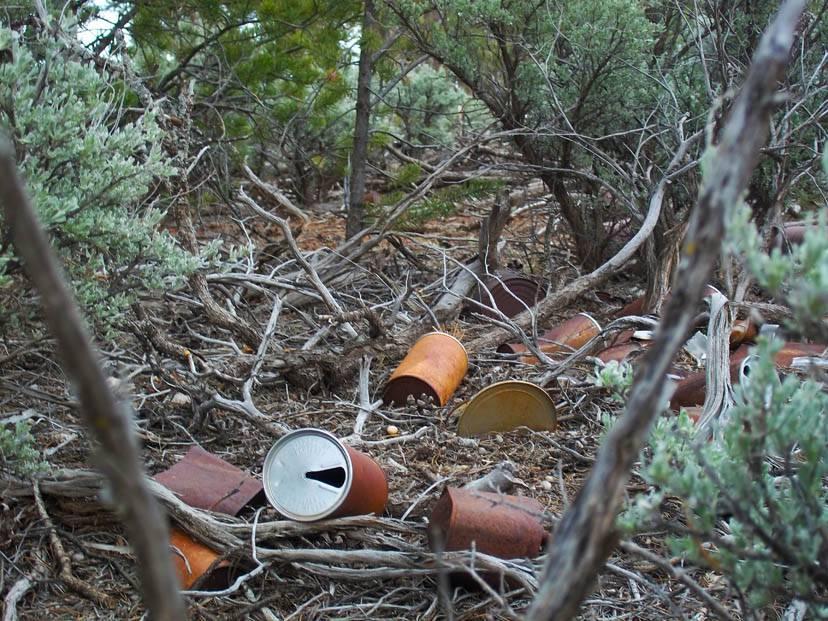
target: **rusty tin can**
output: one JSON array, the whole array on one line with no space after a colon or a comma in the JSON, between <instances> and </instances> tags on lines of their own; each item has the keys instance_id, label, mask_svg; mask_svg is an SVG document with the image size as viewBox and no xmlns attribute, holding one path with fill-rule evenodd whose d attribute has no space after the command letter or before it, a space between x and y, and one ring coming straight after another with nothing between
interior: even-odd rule
<instances>
[{"instance_id":1,"label":"rusty tin can","mask_svg":"<svg viewBox=\"0 0 828 621\"><path fill-rule=\"evenodd\" d=\"M186 532L173 527L170 531L170 544L172 551L174 566L182 589L189 589L198 582L200 587L209 590L219 590L229 585L230 563L226 560L218 562L219 554L213 550L190 536Z\"/></svg>"},{"instance_id":2,"label":"rusty tin can","mask_svg":"<svg viewBox=\"0 0 828 621\"><path fill-rule=\"evenodd\" d=\"M308 428L288 433L275 443L265 458L263 469L264 490L269 502L284 516L297 521L308 522L327 518L374 513L381 514L384 510L388 495L388 487L385 474L378 464L368 456L346 445L333 435L323 430Z\"/></svg>"},{"instance_id":3,"label":"rusty tin can","mask_svg":"<svg viewBox=\"0 0 828 621\"><path fill-rule=\"evenodd\" d=\"M601 332L601 325L590 315L586 313L580 313L561 324L543 333L538 339L538 347L545 353L569 352L578 349ZM523 354L528 353L528 348L520 342L516 344L503 344L496 350L500 353ZM537 364L538 360L532 354L521 356L521 361L528 364Z\"/></svg>"},{"instance_id":4,"label":"rusty tin can","mask_svg":"<svg viewBox=\"0 0 828 621\"><path fill-rule=\"evenodd\" d=\"M468 310L476 312L486 316L497 318L499 313L494 312L493 307L509 318L513 317L528 308L532 308L539 300L543 299L543 285L541 281L529 275L513 270L498 270L494 275L487 278L477 288L476 302L468 305Z\"/></svg>"},{"instance_id":5,"label":"rusty tin can","mask_svg":"<svg viewBox=\"0 0 828 621\"><path fill-rule=\"evenodd\" d=\"M451 396L460 384L468 369L468 356L463 344L456 338L444 332L432 332L421 337L412 347L391 376L384 390L383 399L386 404L404 405L410 395L418 399L422 394L432 398L435 404L442 406L446 405Z\"/></svg>"},{"instance_id":6,"label":"rusty tin can","mask_svg":"<svg viewBox=\"0 0 828 621\"><path fill-rule=\"evenodd\" d=\"M816 224L812 222L799 221L786 223L782 226L776 225L772 227L770 239L770 248L777 248L786 254L790 252L793 246L801 245L804 240L804 235L808 226L813 226Z\"/></svg>"},{"instance_id":7,"label":"rusty tin can","mask_svg":"<svg viewBox=\"0 0 828 621\"><path fill-rule=\"evenodd\" d=\"M429 520L428 533L430 547L434 551L442 550L451 551L471 549L472 545L480 552L505 559L538 557L548 537L542 523L543 507L538 501L530 498L447 487L434 507Z\"/></svg>"},{"instance_id":8,"label":"rusty tin can","mask_svg":"<svg viewBox=\"0 0 828 621\"><path fill-rule=\"evenodd\" d=\"M522 425L533 430L554 430L556 426L556 411L554 402L545 390L530 382L514 380L505 380L491 385L481 390L468 401L458 408L460 414L457 433L461 436L477 436L500 431L509 432Z\"/></svg>"},{"instance_id":9,"label":"rusty tin can","mask_svg":"<svg viewBox=\"0 0 828 621\"><path fill-rule=\"evenodd\" d=\"M614 345L599 352L596 356L598 359L605 363L612 361L622 362L627 361L638 353L643 351L648 348L655 341L633 341L629 341Z\"/></svg>"},{"instance_id":10,"label":"rusty tin can","mask_svg":"<svg viewBox=\"0 0 828 621\"><path fill-rule=\"evenodd\" d=\"M236 516L245 506L264 501L262 484L252 476L195 444L184 456L181 460L168 469L154 476L155 480L172 491L185 503L193 507Z\"/></svg>"},{"instance_id":11,"label":"rusty tin can","mask_svg":"<svg viewBox=\"0 0 828 621\"><path fill-rule=\"evenodd\" d=\"M704 370L688 376L680 382L671 400L671 409L677 410L681 407L700 405L704 403L706 392L706 375ZM789 369L795 357L820 356L826 351L826 345L820 344L809 344L794 342L785 342L774 358L774 362L777 369ZM747 375L744 362L750 355L750 349L744 343L731 353L729 370L732 384L736 384Z\"/></svg>"},{"instance_id":12,"label":"rusty tin can","mask_svg":"<svg viewBox=\"0 0 828 621\"><path fill-rule=\"evenodd\" d=\"M745 342L753 341L758 334L759 330L758 326L749 318L746 319L738 320L733 323L730 336L730 343L732 347L738 346Z\"/></svg>"}]
</instances>

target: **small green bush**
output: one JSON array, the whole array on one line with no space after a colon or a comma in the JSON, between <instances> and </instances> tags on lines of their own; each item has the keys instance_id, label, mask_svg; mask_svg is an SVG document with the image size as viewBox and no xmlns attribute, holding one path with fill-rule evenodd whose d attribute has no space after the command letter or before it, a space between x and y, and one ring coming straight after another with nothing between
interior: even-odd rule
<instances>
[{"instance_id":1,"label":"small green bush","mask_svg":"<svg viewBox=\"0 0 828 621\"><path fill-rule=\"evenodd\" d=\"M48 466L41 458L41 454L38 450L28 421L19 421L14 426L8 425L0 425L0 467L22 477L30 477L44 472Z\"/></svg>"},{"instance_id":2,"label":"small green bush","mask_svg":"<svg viewBox=\"0 0 828 621\"><path fill-rule=\"evenodd\" d=\"M174 286L197 265L194 258L178 247L170 234L159 232L158 225L164 214L156 199L146 199L158 182L174 172L161 148L162 134L151 111L127 112L120 103L125 96L122 86L108 82L90 65L77 61L60 43L44 37L26 38L0 24L0 51L12 58L0 63L0 132L11 138L20 170L41 221L59 255L82 307L103 326L111 326L139 291ZM24 285L16 259L7 249L0 254L0 292L18 298ZM31 317L5 316L6 321L21 321Z\"/></svg>"}]
</instances>

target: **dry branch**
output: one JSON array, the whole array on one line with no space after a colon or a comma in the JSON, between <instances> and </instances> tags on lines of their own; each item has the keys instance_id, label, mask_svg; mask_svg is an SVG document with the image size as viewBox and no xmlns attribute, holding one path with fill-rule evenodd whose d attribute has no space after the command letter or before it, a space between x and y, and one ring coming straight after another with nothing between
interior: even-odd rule
<instances>
[{"instance_id":1,"label":"dry branch","mask_svg":"<svg viewBox=\"0 0 828 621\"><path fill-rule=\"evenodd\" d=\"M527 617L530 621L570 619L574 617L616 543L615 519L632 466L644 444L651 425L662 409L666 396L666 374L673 357L686 338L694 313L694 301L700 299L720 251L726 210L737 204L758 159L760 149L766 140L774 93L787 63L797 24L805 5L804 0L792 0L785 3L761 40L748 77L733 107L692 216L675 287L653 347L644 355L644 363L637 374L625 412L612 429L599 451L596 463L575 502L565 513L551 545L541 586Z\"/></svg>"},{"instance_id":2,"label":"dry branch","mask_svg":"<svg viewBox=\"0 0 828 621\"><path fill-rule=\"evenodd\" d=\"M514 322L521 330L527 330L534 324L549 317L554 313L570 305L585 292L594 289L619 271L634 255L652 233L659 219L666 190L673 176L673 171L683 159L690 145L702 136L700 132L683 141L677 150L668 168L667 173L657 186L649 202L648 211L639 231L611 258L593 271L577 279L552 295L548 296L535 307L522 312L514 318ZM491 330L467 344L469 351L481 351L494 348L514 336L514 332L504 328Z\"/></svg>"},{"instance_id":3,"label":"dry branch","mask_svg":"<svg viewBox=\"0 0 828 621\"><path fill-rule=\"evenodd\" d=\"M123 510L122 518L130 541L136 554L145 603L154 621L176 621L187 618L167 546L168 534L163 513L144 482L141 460L132 428L132 412L128 403L117 400L107 383L96 356L79 310L61 274L60 268L16 170L14 155L7 140L0 140L0 204L17 253L23 259L27 273L40 294L46 320L60 347L64 369L76 386L82 406L81 411L94 437L98 440L100 467L110 480L116 498Z\"/></svg>"}]
</instances>

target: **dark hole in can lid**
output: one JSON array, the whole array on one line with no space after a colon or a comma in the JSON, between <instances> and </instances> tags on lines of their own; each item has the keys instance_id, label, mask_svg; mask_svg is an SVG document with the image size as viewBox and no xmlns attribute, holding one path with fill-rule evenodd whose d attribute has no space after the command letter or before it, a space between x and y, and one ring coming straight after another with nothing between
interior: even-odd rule
<instances>
[{"instance_id":1,"label":"dark hole in can lid","mask_svg":"<svg viewBox=\"0 0 828 621\"><path fill-rule=\"evenodd\" d=\"M344 484L346 479L346 472L344 468L340 467L314 471L309 471L304 474L306 478L318 481L337 488L341 488Z\"/></svg>"}]
</instances>

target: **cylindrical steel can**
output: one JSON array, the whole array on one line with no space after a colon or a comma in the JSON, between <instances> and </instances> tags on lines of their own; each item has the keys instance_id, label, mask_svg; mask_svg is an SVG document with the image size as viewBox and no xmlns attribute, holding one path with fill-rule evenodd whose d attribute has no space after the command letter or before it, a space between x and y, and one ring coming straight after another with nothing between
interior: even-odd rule
<instances>
[{"instance_id":1,"label":"cylindrical steel can","mask_svg":"<svg viewBox=\"0 0 828 621\"><path fill-rule=\"evenodd\" d=\"M226 587L229 581L229 571L230 563L226 560L216 563L219 557L218 553L190 536L185 532L177 528L171 528L170 533L170 545L172 549L173 563L182 589L189 589L204 576L204 580L201 580L201 587L207 590L216 590Z\"/></svg>"},{"instance_id":2,"label":"cylindrical steel can","mask_svg":"<svg viewBox=\"0 0 828 621\"><path fill-rule=\"evenodd\" d=\"M576 350L600 333L602 327L592 316L586 313L580 313L561 324L543 333L538 340L538 346L544 353L556 353ZM499 347L497 351L501 353L524 354L528 352L528 348L522 343L516 344L505 344ZM521 361L528 364L537 364L538 359L530 354L521 357Z\"/></svg>"},{"instance_id":3,"label":"cylindrical steel can","mask_svg":"<svg viewBox=\"0 0 828 621\"><path fill-rule=\"evenodd\" d=\"M520 558L533 558L539 555L548 536L542 522L543 506L537 501L530 498L460 489L447 487L434 507L429 520L428 532L430 547L435 551L440 549L450 551L471 549L473 543L478 551L505 559Z\"/></svg>"},{"instance_id":4,"label":"cylindrical steel can","mask_svg":"<svg viewBox=\"0 0 828 621\"><path fill-rule=\"evenodd\" d=\"M435 404L442 406L446 405L451 396L460 384L468 368L468 356L463 344L456 338L443 332L432 332L421 337L408 352L388 381L383 396L385 403L390 404L404 405L410 395L418 399L423 394L433 399Z\"/></svg>"},{"instance_id":5,"label":"cylindrical steel can","mask_svg":"<svg viewBox=\"0 0 828 621\"><path fill-rule=\"evenodd\" d=\"M366 455L344 444L333 435L323 430L310 428L297 430L287 434L277 441L265 458L263 469L263 486L268 500L283 516L297 521L308 522L326 518L373 513L382 514L387 501L388 489L385 473L376 462Z\"/></svg>"},{"instance_id":6,"label":"cylindrical steel can","mask_svg":"<svg viewBox=\"0 0 828 621\"><path fill-rule=\"evenodd\" d=\"M514 270L505 269L498 271L493 275L483 281L482 286L478 285L476 298L477 302L468 304L469 310L491 317L499 317L498 313L492 309L496 309L508 317L513 317L528 308L534 307L537 302L543 298L543 285L537 278Z\"/></svg>"}]
</instances>

